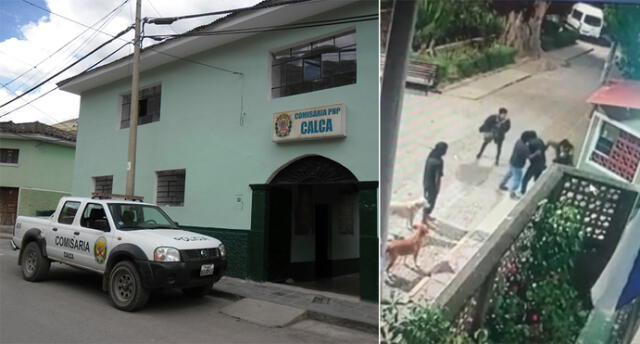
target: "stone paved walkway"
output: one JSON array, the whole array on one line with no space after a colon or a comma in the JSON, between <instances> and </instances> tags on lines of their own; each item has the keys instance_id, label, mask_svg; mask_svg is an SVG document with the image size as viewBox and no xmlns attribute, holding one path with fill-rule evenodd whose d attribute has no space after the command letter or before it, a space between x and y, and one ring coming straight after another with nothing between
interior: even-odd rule
<instances>
[{"instance_id":1,"label":"stone paved walkway","mask_svg":"<svg viewBox=\"0 0 640 344\"><path fill-rule=\"evenodd\" d=\"M421 196L423 167L426 156L435 143L442 141L449 143L441 192L433 216L439 220L439 230L430 235L418 258L419 268L414 267L411 259L407 265L398 263L384 279L382 298L388 298L392 292L414 299L433 299L472 256L516 203L496 187L507 170L507 163L515 141L524 130L536 130L544 140L558 140L569 138L579 151L588 125L587 115L591 107L585 100L599 86L599 77L608 49L590 45L594 51L571 60L569 65L552 71L534 74L528 78L475 100L457 97L447 93L427 95L409 90L405 93L392 191L392 202L415 200ZM495 145L489 145L480 161L475 159L482 140L478 128L487 115L497 112L499 106L508 108L513 127L505 139L500 165L494 167ZM404 237L410 234L406 220L391 216L389 227L390 237ZM440 273L427 278L427 271L442 261L448 261L455 273ZM582 42L579 47L573 47L565 52L556 52L555 56L565 59L574 53L585 50ZM513 67L531 74L534 69L530 62ZM552 151L546 158L552 159Z\"/></svg>"}]
</instances>

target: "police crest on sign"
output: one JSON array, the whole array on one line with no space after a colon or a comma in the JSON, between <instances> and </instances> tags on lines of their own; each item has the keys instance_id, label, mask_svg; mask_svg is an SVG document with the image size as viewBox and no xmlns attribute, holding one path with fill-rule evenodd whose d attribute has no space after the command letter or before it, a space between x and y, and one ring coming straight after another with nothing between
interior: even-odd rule
<instances>
[{"instance_id":1,"label":"police crest on sign","mask_svg":"<svg viewBox=\"0 0 640 344\"><path fill-rule=\"evenodd\" d=\"M345 108L344 104L337 104L283 112L278 112L273 114L272 139L275 142L282 142L346 137Z\"/></svg>"}]
</instances>

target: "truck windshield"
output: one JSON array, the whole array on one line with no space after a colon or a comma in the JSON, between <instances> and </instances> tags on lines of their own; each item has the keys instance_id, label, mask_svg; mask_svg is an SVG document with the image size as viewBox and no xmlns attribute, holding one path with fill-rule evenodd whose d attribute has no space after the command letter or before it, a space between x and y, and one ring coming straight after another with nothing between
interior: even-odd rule
<instances>
[{"instance_id":1,"label":"truck windshield","mask_svg":"<svg viewBox=\"0 0 640 344\"><path fill-rule=\"evenodd\" d=\"M118 229L125 230L152 229L163 228L178 229L179 227L159 208L155 206L132 204L109 204L109 208L115 224Z\"/></svg>"},{"instance_id":2,"label":"truck windshield","mask_svg":"<svg viewBox=\"0 0 640 344\"><path fill-rule=\"evenodd\" d=\"M601 19L597 17L589 15L587 15L584 20L586 24L596 27L600 27L602 23Z\"/></svg>"}]
</instances>

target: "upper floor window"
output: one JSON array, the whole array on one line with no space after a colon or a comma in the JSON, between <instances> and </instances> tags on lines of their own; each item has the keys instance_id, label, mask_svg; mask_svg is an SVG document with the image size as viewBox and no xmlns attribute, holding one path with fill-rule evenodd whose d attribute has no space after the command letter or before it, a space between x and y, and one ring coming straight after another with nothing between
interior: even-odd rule
<instances>
[{"instance_id":1,"label":"upper floor window","mask_svg":"<svg viewBox=\"0 0 640 344\"><path fill-rule=\"evenodd\" d=\"M272 53L272 74L271 78L272 90L272 97L275 98L356 83L356 39L355 31L348 32L339 34L299 45Z\"/></svg>"},{"instance_id":2,"label":"upper floor window","mask_svg":"<svg viewBox=\"0 0 640 344\"><path fill-rule=\"evenodd\" d=\"M150 87L140 90L139 95L139 112L138 125L159 121L160 113L161 85ZM130 125L131 99L131 93L122 96L121 117L120 128L128 128Z\"/></svg>"},{"instance_id":3,"label":"upper floor window","mask_svg":"<svg viewBox=\"0 0 640 344\"><path fill-rule=\"evenodd\" d=\"M17 149L6 149L2 148L4 149L0 149L0 163L7 164L18 164L19 150Z\"/></svg>"}]
</instances>

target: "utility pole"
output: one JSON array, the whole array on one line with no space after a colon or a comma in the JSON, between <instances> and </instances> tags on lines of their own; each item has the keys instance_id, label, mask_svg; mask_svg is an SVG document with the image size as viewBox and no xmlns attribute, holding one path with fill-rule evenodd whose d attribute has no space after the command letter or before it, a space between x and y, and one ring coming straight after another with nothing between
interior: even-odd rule
<instances>
[{"instance_id":1,"label":"utility pole","mask_svg":"<svg viewBox=\"0 0 640 344\"><path fill-rule=\"evenodd\" d=\"M132 75L131 97L130 110L130 124L128 152L127 175L126 191L125 195L130 196L134 196L135 186L136 155L137 141L137 131L139 112L139 66L141 41L140 37L141 27L141 0L136 0L135 34L134 39L134 49Z\"/></svg>"}]
</instances>

